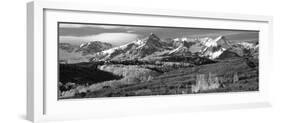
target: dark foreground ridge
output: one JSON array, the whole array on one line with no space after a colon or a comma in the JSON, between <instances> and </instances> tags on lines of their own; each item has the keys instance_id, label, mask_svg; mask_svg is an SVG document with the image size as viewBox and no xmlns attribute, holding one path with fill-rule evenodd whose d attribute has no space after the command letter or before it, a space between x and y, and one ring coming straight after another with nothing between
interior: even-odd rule
<instances>
[{"instance_id":1,"label":"dark foreground ridge","mask_svg":"<svg viewBox=\"0 0 281 123\"><path fill-rule=\"evenodd\" d=\"M104 71L97 69L97 65L92 63L83 63L78 64L60 64L59 67L60 74L59 77L59 81L64 84L68 82L72 82L78 84L92 84L104 81L115 80L121 79L123 77L121 76L112 74L112 73Z\"/></svg>"}]
</instances>

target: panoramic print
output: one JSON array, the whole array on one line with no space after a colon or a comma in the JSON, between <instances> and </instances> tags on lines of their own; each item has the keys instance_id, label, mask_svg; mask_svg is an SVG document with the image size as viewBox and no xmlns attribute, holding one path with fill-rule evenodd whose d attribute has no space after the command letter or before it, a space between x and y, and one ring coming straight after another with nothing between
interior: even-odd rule
<instances>
[{"instance_id":1,"label":"panoramic print","mask_svg":"<svg viewBox=\"0 0 281 123\"><path fill-rule=\"evenodd\" d=\"M145 96L162 95L174 95L191 94L214 93L240 92L249 91L259 91L259 31L251 30L208 29L202 28L174 27L165 27L130 25L97 24L85 23L74 23L58 22L58 99L100 98L111 97Z\"/></svg>"}]
</instances>

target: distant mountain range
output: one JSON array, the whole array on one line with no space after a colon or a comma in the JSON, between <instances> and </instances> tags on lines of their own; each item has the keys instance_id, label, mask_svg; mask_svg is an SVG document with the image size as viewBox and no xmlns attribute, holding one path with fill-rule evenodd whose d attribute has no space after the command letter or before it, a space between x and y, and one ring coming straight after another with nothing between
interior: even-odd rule
<instances>
[{"instance_id":1,"label":"distant mountain range","mask_svg":"<svg viewBox=\"0 0 281 123\"><path fill-rule=\"evenodd\" d=\"M80 47L75 51L77 52L81 52L83 56L88 55L92 55L99 52L109 49L113 47L111 44L98 41L94 41L92 42L84 43L80 45Z\"/></svg>"},{"instance_id":2,"label":"distant mountain range","mask_svg":"<svg viewBox=\"0 0 281 123\"><path fill-rule=\"evenodd\" d=\"M191 40L186 38L179 38L162 40L157 36L152 33L150 35L143 39L136 40L121 46L113 47L111 44L98 41L95 41L81 44L78 48L67 43L59 43L59 49L71 53L80 54L82 58L83 56L88 58L92 61L111 60L136 60L134 59L142 60L153 59L161 57L169 56L200 57L208 58L212 60L217 59L223 59L229 57L239 57L247 55L255 56L258 57L258 44L243 42L232 44L223 36L220 36L214 39L209 37Z\"/></svg>"}]
</instances>

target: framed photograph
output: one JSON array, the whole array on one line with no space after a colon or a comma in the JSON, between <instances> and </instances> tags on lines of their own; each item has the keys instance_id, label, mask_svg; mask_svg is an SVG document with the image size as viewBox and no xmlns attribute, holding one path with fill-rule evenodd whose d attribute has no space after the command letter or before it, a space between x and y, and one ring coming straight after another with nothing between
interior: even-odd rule
<instances>
[{"instance_id":1,"label":"framed photograph","mask_svg":"<svg viewBox=\"0 0 281 123\"><path fill-rule=\"evenodd\" d=\"M267 87L270 82L270 77L272 46L272 17L268 16L221 13L199 12L175 10L156 10L150 9L92 5L84 3L67 3L35 1L27 4L27 79L27 113L28 119L35 122L45 120L76 119L96 117L108 117L135 114L160 113L170 112L221 109L264 107L270 106Z\"/></svg>"}]
</instances>

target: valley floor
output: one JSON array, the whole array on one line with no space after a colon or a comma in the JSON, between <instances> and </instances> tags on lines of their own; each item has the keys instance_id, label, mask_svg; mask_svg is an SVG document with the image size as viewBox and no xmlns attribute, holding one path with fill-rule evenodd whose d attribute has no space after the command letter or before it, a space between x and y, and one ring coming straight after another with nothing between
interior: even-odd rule
<instances>
[{"instance_id":1,"label":"valley floor","mask_svg":"<svg viewBox=\"0 0 281 123\"><path fill-rule=\"evenodd\" d=\"M259 62L257 59L250 61L246 60L243 58L233 58L231 59L221 60L215 63L200 65L188 65L186 64L180 67L176 65L167 66L159 65L115 65L101 65L97 69L107 72L113 73L113 79L111 80L83 85L77 85L64 92L60 91L59 99L87 98L108 97L140 96L159 95L191 94L204 93L231 92L254 91L259 91L258 69L258 65L254 66L250 64ZM122 76L124 78L114 79L114 75L118 77ZM65 83L61 85L68 84Z\"/></svg>"}]
</instances>

